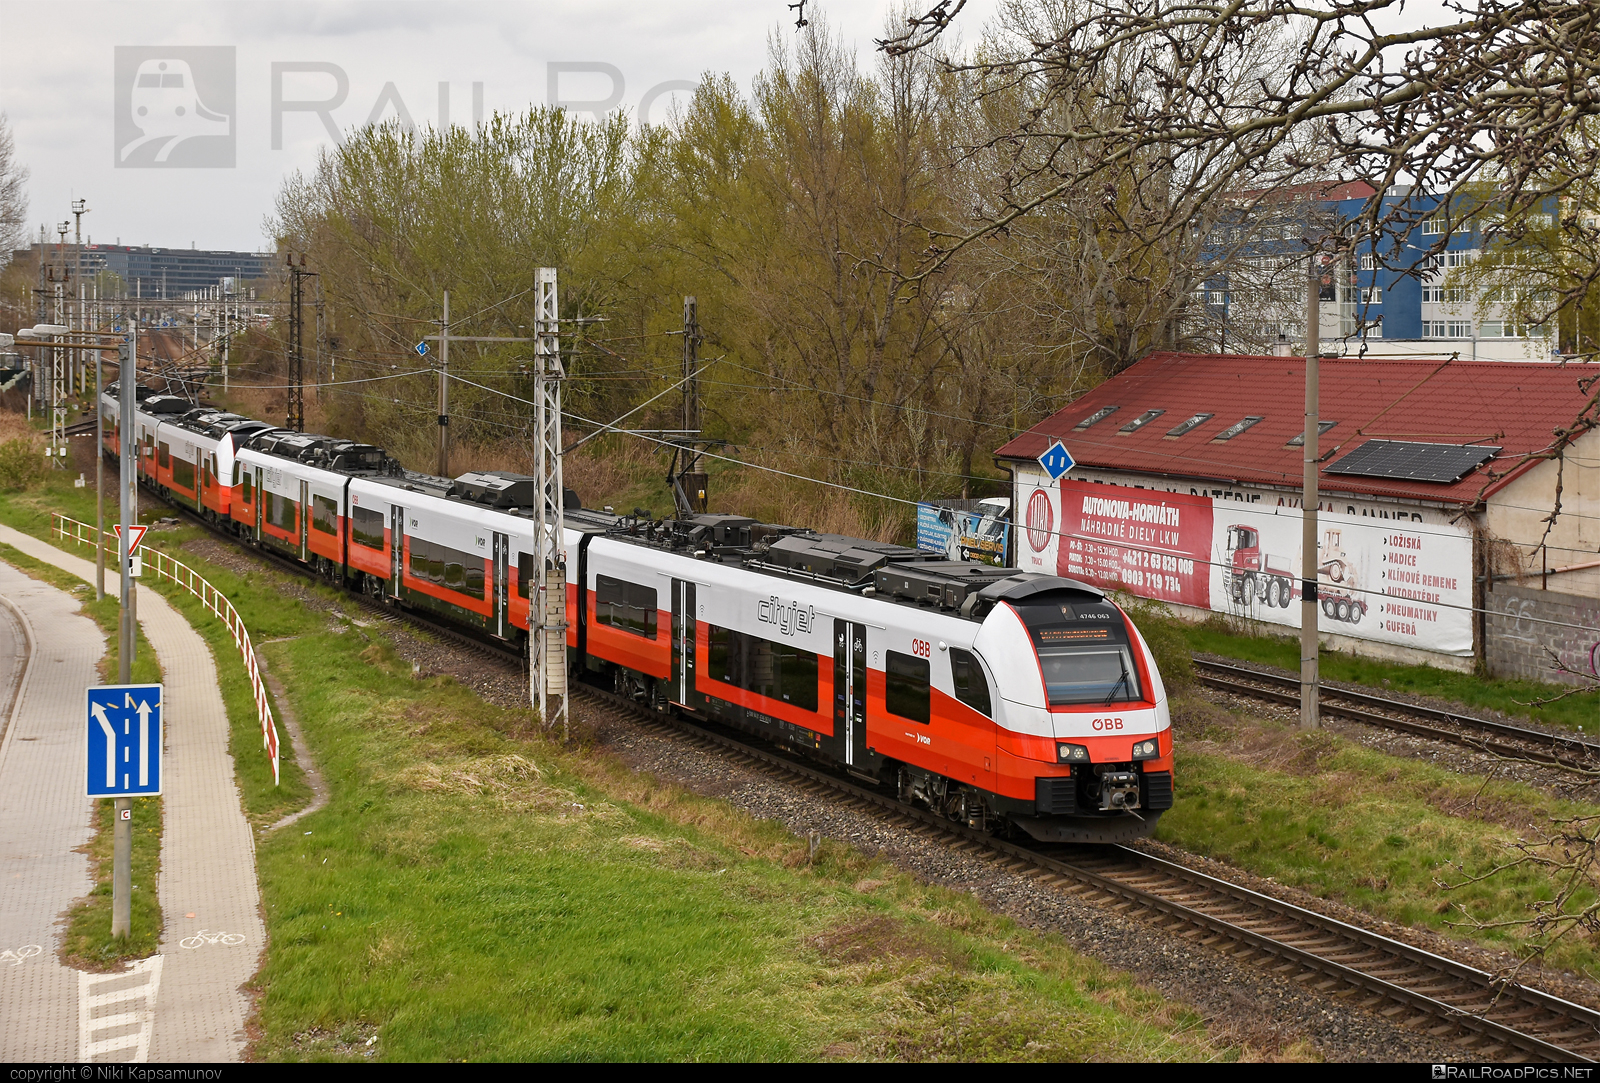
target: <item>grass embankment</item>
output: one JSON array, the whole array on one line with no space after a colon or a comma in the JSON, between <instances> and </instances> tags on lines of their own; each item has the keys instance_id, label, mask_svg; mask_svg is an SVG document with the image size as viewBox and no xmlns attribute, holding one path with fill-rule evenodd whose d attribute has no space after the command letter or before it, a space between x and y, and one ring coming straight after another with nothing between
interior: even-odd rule
<instances>
[{"instance_id":1,"label":"grass embankment","mask_svg":"<svg viewBox=\"0 0 1600 1083\"><path fill-rule=\"evenodd\" d=\"M87 846L93 890L69 909L61 956L71 966L104 971L125 960L145 958L158 950L163 921L157 889L162 828L162 798L134 798L132 819L130 936L119 939L111 936L112 884L114 837L114 802L108 798L95 802L94 833ZM93 587L69 573L31 557L9 545L0 543L0 559L29 575L80 598L84 611L107 635L107 651L99 666L102 683L116 683L119 669L118 599L109 594L98 602L93 599ZM161 673L153 651L140 630L134 653L132 683L160 683Z\"/></svg>"},{"instance_id":2,"label":"grass embankment","mask_svg":"<svg viewBox=\"0 0 1600 1083\"><path fill-rule=\"evenodd\" d=\"M1176 807L1161 820L1158 838L1398 923L1426 927L1528 955L1539 943L1525 927L1477 928L1471 922L1525 922L1533 904L1555 896L1550 871L1529 865L1492 871L1513 857L1518 839L1537 839L1559 818L1600 813L1595 804L1561 801L1523 784L1461 775L1425 762L1387 755L1324 732L1305 732L1257 717L1246 717L1193 701L1179 710ZM1551 963L1600 978L1600 939L1580 935L1562 940L1549 950ZM1586 885L1571 901L1570 909L1594 901L1597 869L1590 868L1578 878Z\"/></svg>"},{"instance_id":3,"label":"grass embankment","mask_svg":"<svg viewBox=\"0 0 1600 1083\"><path fill-rule=\"evenodd\" d=\"M1600 692L1583 693L1535 708L1528 703L1569 691L1569 687L1534 681L1489 678L1422 665L1403 665L1326 650L1319 654L1319 669L1323 679L1371 686L1376 692L1397 691L1432 697L1481 709L1489 709L1589 733L1600 732ZM1214 619L1184 628L1185 637L1194 651L1215 654L1299 672L1300 652L1298 641L1269 634L1255 635L1241 634L1228 628L1223 621Z\"/></svg>"},{"instance_id":4,"label":"grass embankment","mask_svg":"<svg viewBox=\"0 0 1600 1083\"><path fill-rule=\"evenodd\" d=\"M784 1059L824 1057L1181 1060L1232 1058L1241 1051L1209 1042L1197 1019L1075 953L1058 938L1034 934L989 913L965 895L932 888L836 843L824 843L812 861L807 844L777 826L638 774L591 749L562 750L544 741L528 713L495 709L447 678L417 680L374 631L285 597L278 572L236 575L184 557L229 594L289 692L332 791L330 806L257 844L270 947L261 975L258 1056L267 1059ZM253 704L227 696L246 809L260 823L299 800L263 784ZM39 532L41 504L68 494L0 498L0 517ZM195 531L153 534L146 544L174 545ZM219 674L241 669L218 651Z\"/></svg>"},{"instance_id":5,"label":"grass embankment","mask_svg":"<svg viewBox=\"0 0 1600 1083\"><path fill-rule=\"evenodd\" d=\"M1322 731L1308 733L1261 716L1227 711L1195 694L1191 651L1198 643L1217 654L1229 647L1250 660L1281 665L1281 641L1226 635L1211 627L1185 625L1150 603L1120 598L1149 642L1174 697L1177 803L1159 824L1159 839L1395 922L1431 928L1528 955L1542 944L1525 925L1531 906L1555 898L1557 871L1529 863L1500 868L1516 856L1518 840L1539 840L1561 819L1600 813L1600 805L1558 800L1531 786L1461 774L1421 761L1388 755ZM1470 687L1470 678L1419 667L1387 666L1325 653L1323 672L1408 675L1419 688ZM1567 936L1549 949L1549 961L1600 977L1600 938ZM1600 867L1579 865L1568 912L1595 899Z\"/></svg>"}]
</instances>

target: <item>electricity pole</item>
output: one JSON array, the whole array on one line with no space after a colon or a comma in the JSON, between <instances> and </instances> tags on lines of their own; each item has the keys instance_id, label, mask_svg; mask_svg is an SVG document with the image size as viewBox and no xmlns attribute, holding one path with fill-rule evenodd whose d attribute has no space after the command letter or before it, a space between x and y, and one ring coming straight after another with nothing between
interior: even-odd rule
<instances>
[{"instance_id":1,"label":"electricity pole","mask_svg":"<svg viewBox=\"0 0 1600 1083\"><path fill-rule=\"evenodd\" d=\"M291 282L288 375L287 417L285 427L296 432L304 432L304 374L302 301L303 295L303 278L311 273L304 270L306 257L302 254L297 268L292 252L288 257Z\"/></svg>"},{"instance_id":2,"label":"electricity pole","mask_svg":"<svg viewBox=\"0 0 1600 1083\"><path fill-rule=\"evenodd\" d=\"M443 310L440 340L440 357L438 391L438 476L449 477L448 392L448 354L450 337L449 314L449 290L443 290Z\"/></svg>"},{"instance_id":3,"label":"electricity pole","mask_svg":"<svg viewBox=\"0 0 1600 1083\"><path fill-rule=\"evenodd\" d=\"M1320 728L1319 700L1318 571L1318 512L1319 508L1318 477L1320 286L1319 250L1314 248L1308 252L1306 369L1305 380L1305 422L1303 452L1303 492L1301 614L1301 727Z\"/></svg>"},{"instance_id":4,"label":"electricity pole","mask_svg":"<svg viewBox=\"0 0 1600 1083\"><path fill-rule=\"evenodd\" d=\"M697 470L699 452L695 441L700 429L700 409L698 383L698 347L703 338L697 316L697 299L687 295L684 299L684 339L682 428L687 437L685 442L675 443L668 479L678 516L686 517L706 510L707 474Z\"/></svg>"},{"instance_id":5,"label":"electricity pole","mask_svg":"<svg viewBox=\"0 0 1600 1083\"><path fill-rule=\"evenodd\" d=\"M535 594L530 611L530 699L548 728L559 718L564 741L569 735L569 709L566 664L566 555L564 549L564 486L562 464L561 388L565 375L559 351L559 318L556 268L538 268L536 280L536 367L535 374L536 470L541 496L541 509L536 521L535 574L539 580L529 583ZM557 699L552 710L548 700Z\"/></svg>"}]
</instances>

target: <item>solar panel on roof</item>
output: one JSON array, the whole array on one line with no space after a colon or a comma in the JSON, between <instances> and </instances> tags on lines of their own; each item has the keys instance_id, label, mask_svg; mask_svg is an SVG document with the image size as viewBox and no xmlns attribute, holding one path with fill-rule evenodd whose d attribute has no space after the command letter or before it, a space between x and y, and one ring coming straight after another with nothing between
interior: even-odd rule
<instances>
[{"instance_id":1,"label":"solar panel on roof","mask_svg":"<svg viewBox=\"0 0 1600 1083\"><path fill-rule=\"evenodd\" d=\"M1502 449L1497 446L1448 444L1382 440L1369 440L1326 468L1325 473L1434 482L1448 484L1458 481L1477 467L1495 456Z\"/></svg>"}]
</instances>

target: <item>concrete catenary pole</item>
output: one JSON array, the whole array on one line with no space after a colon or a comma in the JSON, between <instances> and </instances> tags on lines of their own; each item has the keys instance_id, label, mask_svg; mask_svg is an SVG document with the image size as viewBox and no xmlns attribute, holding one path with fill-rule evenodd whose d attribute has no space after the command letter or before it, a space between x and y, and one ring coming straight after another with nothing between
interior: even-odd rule
<instances>
[{"instance_id":1,"label":"concrete catenary pole","mask_svg":"<svg viewBox=\"0 0 1600 1083\"><path fill-rule=\"evenodd\" d=\"M440 339L440 353L438 395L438 459L437 472L440 477L449 477L449 439L448 358L450 337L449 312L449 290L444 290L443 295L443 309Z\"/></svg>"},{"instance_id":2,"label":"concrete catenary pole","mask_svg":"<svg viewBox=\"0 0 1600 1083\"><path fill-rule=\"evenodd\" d=\"M1303 452L1303 491L1301 617L1301 727L1319 729L1318 614L1318 474L1320 285L1318 250L1313 249L1308 256L1304 447Z\"/></svg>"}]
</instances>

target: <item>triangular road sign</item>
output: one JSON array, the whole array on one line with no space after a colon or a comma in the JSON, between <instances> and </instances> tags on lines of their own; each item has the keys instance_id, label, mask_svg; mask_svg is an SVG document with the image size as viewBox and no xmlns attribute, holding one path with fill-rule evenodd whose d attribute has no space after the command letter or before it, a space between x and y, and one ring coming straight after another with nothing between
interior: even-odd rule
<instances>
[{"instance_id":1,"label":"triangular road sign","mask_svg":"<svg viewBox=\"0 0 1600 1083\"><path fill-rule=\"evenodd\" d=\"M149 527L142 525L135 525L130 527L131 537L128 551L130 555L136 551ZM121 524L114 524L114 529L120 539L122 530Z\"/></svg>"}]
</instances>

